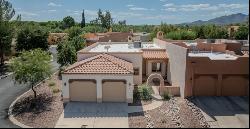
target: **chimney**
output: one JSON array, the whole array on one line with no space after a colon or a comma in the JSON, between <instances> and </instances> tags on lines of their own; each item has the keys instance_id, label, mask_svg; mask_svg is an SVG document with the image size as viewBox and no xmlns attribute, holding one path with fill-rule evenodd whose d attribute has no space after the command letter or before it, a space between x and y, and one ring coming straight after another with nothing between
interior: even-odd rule
<instances>
[{"instance_id":1,"label":"chimney","mask_svg":"<svg viewBox=\"0 0 250 129\"><path fill-rule=\"evenodd\" d=\"M161 31L160 30L157 34L157 38L160 39L164 39L164 33Z\"/></svg>"}]
</instances>

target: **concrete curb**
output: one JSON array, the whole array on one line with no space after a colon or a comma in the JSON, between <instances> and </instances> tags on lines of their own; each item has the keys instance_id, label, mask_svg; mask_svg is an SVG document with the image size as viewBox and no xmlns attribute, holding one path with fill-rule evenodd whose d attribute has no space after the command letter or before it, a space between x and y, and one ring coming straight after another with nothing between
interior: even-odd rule
<instances>
[{"instance_id":1,"label":"concrete curb","mask_svg":"<svg viewBox=\"0 0 250 129\"><path fill-rule=\"evenodd\" d=\"M8 116L9 119L13 124L18 126L22 128L33 128L35 127L31 127L23 124L17 120L16 120L12 114L12 108L18 100L28 93L29 92L32 90L30 89L18 97L13 101L9 107L8 114L9 118ZM40 85L42 83L44 83L42 82L49 79L54 75L59 71L57 71L54 73L49 77L40 82L35 86L33 87L36 87Z\"/></svg>"}]
</instances>

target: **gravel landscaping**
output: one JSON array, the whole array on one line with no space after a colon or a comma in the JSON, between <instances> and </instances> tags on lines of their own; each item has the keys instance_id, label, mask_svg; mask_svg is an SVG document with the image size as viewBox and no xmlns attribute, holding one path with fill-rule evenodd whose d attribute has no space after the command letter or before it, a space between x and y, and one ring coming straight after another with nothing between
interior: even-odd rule
<instances>
[{"instance_id":1,"label":"gravel landscaping","mask_svg":"<svg viewBox=\"0 0 250 129\"><path fill-rule=\"evenodd\" d=\"M50 80L47 80L43 83L35 88L37 92L37 98L38 99L34 100L33 93L34 92L30 91L24 96L19 100L17 102L14 106L13 109L13 114L15 118L16 119L20 122L28 126L39 128L50 128L54 127L63 110L63 103L61 95L61 84L60 80L57 79L58 75L53 75ZM35 105L37 106L33 107L31 103L32 101L36 103Z\"/></svg>"},{"instance_id":2,"label":"gravel landscaping","mask_svg":"<svg viewBox=\"0 0 250 129\"><path fill-rule=\"evenodd\" d=\"M196 106L187 100L177 97L173 97L175 98L172 98L168 101L164 101L163 105L153 110L147 111L146 112L134 113L129 114L129 127L132 128L208 128L209 126L204 117Z\"/></svg>"}]
</instances>

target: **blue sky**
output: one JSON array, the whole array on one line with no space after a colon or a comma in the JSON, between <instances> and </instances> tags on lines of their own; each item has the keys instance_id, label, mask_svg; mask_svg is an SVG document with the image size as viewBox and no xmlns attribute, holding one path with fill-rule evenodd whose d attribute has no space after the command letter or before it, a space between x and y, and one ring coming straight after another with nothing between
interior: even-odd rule
<instances>
[{"instance_id":1,"label":"blue sky","mask_svg":"<svg viewBox=\"0 0 250 129\"><path fill-rule=\"evenodd\" d=\"M249 0L9 0L12 4L16 11L16 14L22 14L22 20L42 21L46 21L61 20L66 16L71 16L75 18L75 20L79 22L81 19L81 13L84 8L85 10L85 17L87 22L96 18L97 16L97 11L100 7L103 11L108 10L111 12L112 16L116 22L120 20L126 20L128 24L160 24L161 22L165 22L171 24L176 24L186 22L191 22L197 20L208 20L220 16L227 15L235 13L241 13L248 14L249 10Z\"/></svg>"}]
</instances>

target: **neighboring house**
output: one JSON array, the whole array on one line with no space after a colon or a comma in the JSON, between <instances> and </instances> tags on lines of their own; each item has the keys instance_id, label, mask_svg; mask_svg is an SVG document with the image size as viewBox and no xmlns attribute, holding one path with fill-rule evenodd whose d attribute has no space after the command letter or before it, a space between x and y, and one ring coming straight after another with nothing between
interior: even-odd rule
<instances>
[{"instance_id":1,"label":"neighboring house","mask_svg":"<svg viewBox=\"0 0 250 129\"><path fill-rule=\"evenodd\" d=\"M135 41L148 42L150 41L150 33L143 32L141 33L133 33L132 39Z\"/></svg>"},{"instance_id":2,"label":"neighboring house","mask_svg":"<svg viewBox=\"0 0 250 129\"><path fill-rule=\"evenodd\" d=\"M159 91L161 95L167 92L173 95L180 95L181 97L198 96L244 96L248 95L249 81L248 76L249 78L249 56L242 56L238 55L233 51L227 50L227 44L222 43L218 44L196 43L176 42L172 41L170 42L163 39L162 40L163 34L159 32L156 39L152 42L98 42L82 50L78 51L77 56L77 62L66 69L62 75L63 89L63 98L65 102L70 101L97 102L122 102L133 103L133 92L136 86L140 85L147 82L148 84L154 80L159 80Z\"/></svg>"},{"instance_id":3,"label":"neighboring house","mask_svg":"<svg viewBox=\"0 0 250 129\"><path fill-rule=\"evenodd\" d=\"M125 32L109 32L105 33L88 33L84 35L84 37L86 40L87 46L89 46L97 42L111 42L109 41L114 42L126 42L128 41L128 37L133 35L131 34L133 33Z\"/></svg>"},{"instance_id":4,"label":"neighboring house","mask_svg":"<svg viewBox=\"0 0 250 129\"><path fill-rule=\"evenodd\" d=\"M57 44L62 41L67 39L68 38L68 34L66 33L50 33L48 37L48 41L49 45L53 45Z\"/></svg>"}]
</instances>

